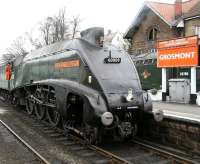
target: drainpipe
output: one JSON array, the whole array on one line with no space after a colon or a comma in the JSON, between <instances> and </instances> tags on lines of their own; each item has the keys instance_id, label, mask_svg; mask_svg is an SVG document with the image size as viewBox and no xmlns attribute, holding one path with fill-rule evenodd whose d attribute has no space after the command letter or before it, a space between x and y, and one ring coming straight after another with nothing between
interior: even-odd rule
<instances>
[{"instance_id":1,"label":"drainpipe","mask_svg":"<svg viewBox=\"0 0 200 164\"><path fill-rule=\"evenodd\" d=\"M197 99L196 90L196 67L191 67L191 87L190 102L192 104L196 104L196 97Z\"/></svg>"},{"instance_id":2,"label":"drainpipe","mask_svg":"<svg viewBox=\"0 0 200 164\"><path fill-rule=\"evenodd\" d=\"M162 68L162 101L166 101L166 97L167 87L167 81L166 68Z\"/></svg>"}]
</instances>

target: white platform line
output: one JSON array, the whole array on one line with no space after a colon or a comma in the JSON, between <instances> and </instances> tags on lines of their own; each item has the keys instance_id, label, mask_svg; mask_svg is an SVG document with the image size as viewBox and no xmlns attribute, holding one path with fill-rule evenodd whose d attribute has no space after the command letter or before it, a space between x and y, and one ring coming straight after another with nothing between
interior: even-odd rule
<instances>
[{"instance_id":1,"label":"white platform line","mask_svg":"<svg viewBox=\"0 0 200 164\"><path fill-rule=\"evenodd\" d=\"M165 110L163 110L164 114L164 116L170 116L171 117L184 119L193 121L200 122L200 115L199 117L196 115L187 113L177 112Z\"/></svg>"}]
</instances>

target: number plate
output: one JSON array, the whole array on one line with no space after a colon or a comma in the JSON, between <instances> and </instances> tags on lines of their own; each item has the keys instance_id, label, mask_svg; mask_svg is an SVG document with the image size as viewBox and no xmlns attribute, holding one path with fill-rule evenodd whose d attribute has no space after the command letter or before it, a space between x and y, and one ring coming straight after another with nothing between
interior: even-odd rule
<instances>
[{"instance_id":1,"label":"number plate","mask_svg":"<svg viewBox=\"0 0 200 164\"><path fill-rule=\"evenodd\" d=\"M116 64L121 63L121 58L105 58L104 61L104 63L110 64L108 63L112 64Z\"/></svg>"}]
</instances>

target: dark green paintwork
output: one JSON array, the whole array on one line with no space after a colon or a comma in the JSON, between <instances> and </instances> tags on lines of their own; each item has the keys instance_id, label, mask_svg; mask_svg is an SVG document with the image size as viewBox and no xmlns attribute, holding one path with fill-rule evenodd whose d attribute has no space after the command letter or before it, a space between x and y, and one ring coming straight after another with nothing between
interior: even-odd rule
<instances>
[{"instance_id":1,"label":"dark green paintwork","mask_svg":"<svg viewBox=\"0 0 200 164\"><path fill-rule=\"evenodd\" d=\"M15 87L21 86L29 84L33 81L36 81L48 79L66 79L79 82L81 79L81 70L82 72L84 66L82 62L80 62L80 67L66 68L57 68L56 69L55 64L59 62L63 62L70 61L76 59L81 60L77 52L73 51L67 51L63 52L58 52L57 54L49 56L38 58L40 59L35 59L28 61L20 66L19 67L16 76L18 76L18 78L16 78Z\"/></svg>"},{"instance_id":2,"label":"dark green paintwork","mask_svg":"<svg viewBox=\"0 0 200 164\"><path fill-rule=\"evenodd\" d=\"M91 83L89 85L88 80L88 76L92 74L89 68L84 63L80 57L77 51L73 50L66 50L68 51L58 52L54 54L45 56L39 58L33 59L26 61L24 61L18 65L13 66L13 73L12 80L8 81L5 78L5 65L6 63L0 66L0 88L4 89L11 90L15 88L31 84L32 82L49 79L65 79L75 81L77 82L98 90L101 91L101 89L95 77L93 77L93 79ZM80 62L80 67L64 68L56 68L55 65L56 63L61 62L71 61L72 60L79 60ZM8 88L10 84L10 89L8 89Z\"/></svg>"},{"instance_id":3,"label":"dark green paintwork","mask_svg":"<svg viewBox=\"0 0 200 164\"><path fill-rule=\"evenodd\" d=\"M138 55L140 56L132 57L132 58L136 66L136 68L138 72L140 79L142 87L142 89L147 90L155 88L156 89L161 89L162 79L162 69L158 68L157 69L156 53L153 52L149 54ZM149 75L145 77L145 72L149 73L147 74Z\"/></svg>"},{"instance_id":4,"label":"dark green paintwork","mask_svg":"<svg viewBox=\"0 0 200 164\"><path fill-rule=\"evenodd\" d=\"M135 61L136 66L140 79L142 87L144 90L148 90L153 88L160 89L161 89L162 81L162 70L161 68L157 68L156 64L156 55L149 54L151 55L146 55L140 56L133 58L134 63ZM191 68L167 68L167 80L175 78L179 78L190 79L191 75ZM200 91L200 67L197 67L197 78L196 82L197 92ZM144 78L144 71L146 70L152 75L148 76L150 77Z\"/></svg>"},{"instance_id":5,"label":"dark green paintwork","mask_svg":"<svg viewBox=\"0 0 200 164\"><path fill-rule=\"evenodd\" d=\"M143 64L139 65L136 65L137 70L139 75L142 87L145 91L146 90L154 88L159 89L161 88L162 77L161 79L162 73L161 69L159 69L157 68L155 63L151 63L153 64L141 65ZM146 70L149 74L150 75L145 77L145 74Z\"/></svg>"}]
</instances>

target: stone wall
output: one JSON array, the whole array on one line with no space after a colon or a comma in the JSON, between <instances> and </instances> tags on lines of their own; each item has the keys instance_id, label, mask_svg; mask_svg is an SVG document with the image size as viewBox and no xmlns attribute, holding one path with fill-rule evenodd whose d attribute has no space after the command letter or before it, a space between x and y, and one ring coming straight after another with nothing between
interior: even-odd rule
<instances>
[{"instance_id":1,"label":"stone wall","mask_svg":"<svg viewBox=\"0 0 200 164\"><path fill-rule=\"evenodd\" d=\"M132 39L133 42L138 41L147 41L147 33L149 29L150 28L154 26L158 27L159 30L158 35L158 40L161 39L168 39L173 37L174 35L174 34L171 27L152 11L150 9L146 16L141 23L137 31L134 35Z\"/></svg>"},{"instance_id":2,"label":"stone wall","mask_svg":"<svg viewBox=\"0 0 200 164\"><path fill-rule=\"evenodd\" d=\"M196 154L200 155L200 123L182 119L177 120L177 118L169 117L164 119L163 121L159 123L155 121L154 120L152 115L150 115L145 118L145 121L142 133L140 137L141 137L147 140L154 141L154 142L162 144L176 148L182 149L192 154Z\"/></svg>"},{"instance_id":3,"label":"stone wall","mask_svg":"<svg viewBox=\"0 0 200 164\"><path fill-rule=\"evenodd\" d=\"M138 28L138 29L134 34L132 38L132 49L145 49L154 47L156 44L155 45L152 41L148 41L148 34L150 29L152 29L152 27L156 27L158 29L157 40L169 39L172 38L176 37L176 32L174 32L174 29L170 27L167 23L154 13L153 11L149 10L146 14L146 15L141 22L141 23ZM149 42L151 43L148 43Z\"/></svg>"}]
</instances>

